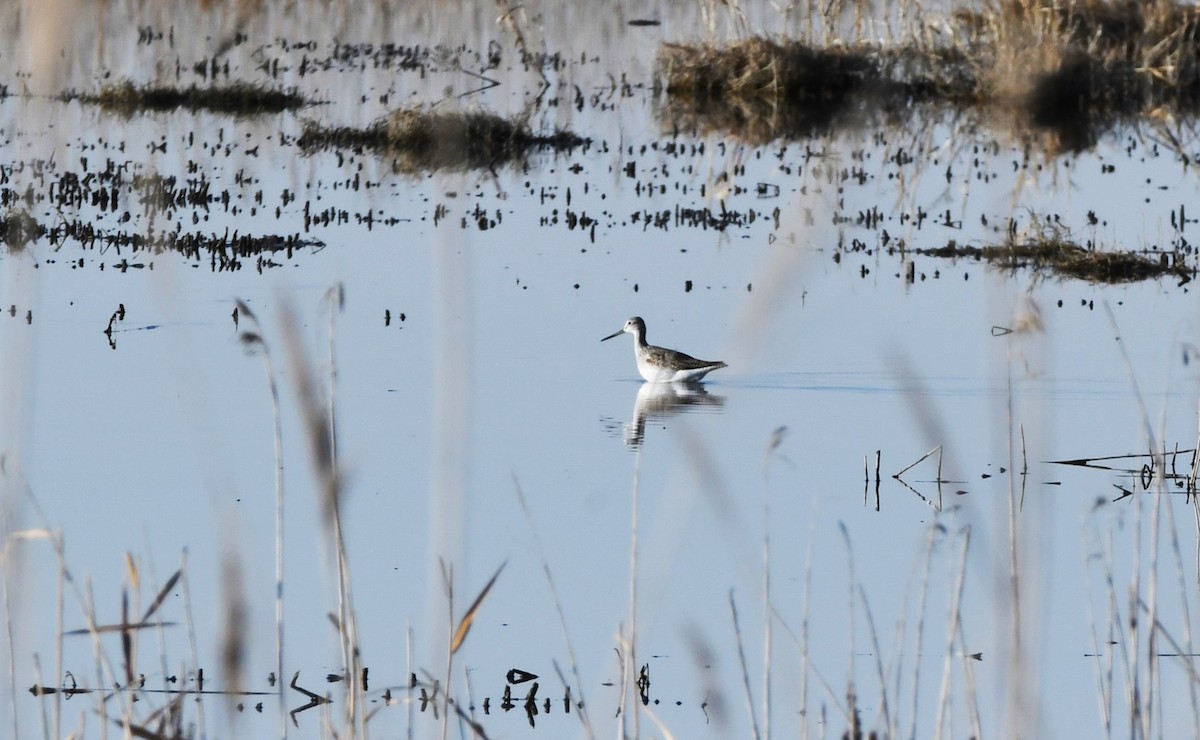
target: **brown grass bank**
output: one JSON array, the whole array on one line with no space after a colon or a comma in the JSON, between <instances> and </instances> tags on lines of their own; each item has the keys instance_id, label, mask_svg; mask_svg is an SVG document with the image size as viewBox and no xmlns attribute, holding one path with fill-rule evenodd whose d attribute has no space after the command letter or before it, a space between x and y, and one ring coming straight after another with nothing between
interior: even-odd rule
<instances>
[{"instance_id":1,"label":"brown grass bank","mask_svg":"<svg viewBox=\"0 0 1200 740\"><path fill-rule=\"evenodd\" d=\"M1053 132L1061 149L1077 150L1094 144L1097 134L1118 122L1166 112L1190 116L1200 108L1200 8L1171 1L1133 2L1129 0L1013 0L990 4L982 10L959 10L943 22L912 29L896 41L815 46L803 41L752 37L729 44L663 44L658 60L660 80L667 97L667 114L675 125L724 130L751 142L816 134L863 119L865 114L896 115L915 102L969 109L1022 130Z\"/></svg>"}]
</instances>

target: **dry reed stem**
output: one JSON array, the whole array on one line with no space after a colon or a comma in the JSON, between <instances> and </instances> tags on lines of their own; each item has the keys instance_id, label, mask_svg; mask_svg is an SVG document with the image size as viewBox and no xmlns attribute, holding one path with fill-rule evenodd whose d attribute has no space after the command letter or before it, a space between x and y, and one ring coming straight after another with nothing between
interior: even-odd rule
<instances>
[{"instance_id":1,"label":"dry reed stem","mask_svg":"<svg viewBox=\"0 0 1200 740\"><path fill-rule=\"evenodd\" d=\"M808 699L808 676L810 668L809 637L809 608L811 591L815 528L816 516L810 518L804 568L803 599L804 607L801 624L801 638L799 642L801 662L800 710L801 716L807 717L809 712ZM803 726L802 740L808 740L808 725L806 721Z\"/></svg>"},{"instance_id":2,"label":"dry reed stem","mask_svg":"<svg viewBox=\"0 0 1200 740\"><path fill-rule=\"evenodd\" d=\"M321 403L321 396L304 349L295 312L286 298L280 298L278 311L287 356L310 458L317 480L319 503L331 542L337 585L337 627L347 681L345 720L348 726L361 735L365 733L361 676L361 657L356 619L351 592L348 560L342 523L342 490L339 471L336 466L330 432L334 422L327 418L327 407Z\"/></svg>"},{"instance_id":3,"label":"dry reed stem","mask_svg":"<svg viewBox=\"0 0 1200 740\"><path fill-rule=\"evenodd\" d=\"M946 647L941 685L938 701L938 707L935 717L935 738L941 738L945 724L946 716L951 704L951 694L950 681L953 670L954 647L958 632L958 625L961 615L961 607L970 538L970 526L965 526L960 531L962 544L955 577L951 589L947 624ZM949 731L953 733L952 726Z\"/></svg>"},{"instance_id":4,"label":"dry reed stem","mask_svg":"<svg viewBox=\"0 0 1200 740\"><path fill-rule=\"evenodd\" d=\"M412 696L413 684L415 678L414 631L411 622L406 626L406 682L406 691L407 695L405 703L406 713L406 736L409 740L413 740L415 731L414 722L414 716Z\"/></svg>"},{"instance_id":5,"label":"dry reed stem","mask_svg":"<svg viewBox=\"0 0 1200 740\"><path fill-rule=\"evenodd\" d=\"M882 656L876 629L867 594L860 583L858 589L860 598L865 614L869 636L871 641L880 693L880 710L883 727L885 733L889 732L892 724L887 695L887 682L882 660Z\"/></svg>"},{"instance_id":6,"label":"dry reed stem","mask_svg":"<svg viewBox=\"0 0 1200 740\"><path fill-rule=\"evenodd\" d=\"M507 560L499 566L499 567L480 592L458 624L452 636L449 647L451 655L457 652L465 640L476 617L479 610L488 594L496 582L499 576L506 566Z\"/></svg>"},{"instance_id":7,"label":"dry reed stem","mask_svg":"<svg viewBox=\"0 0 1200 740\"><path fill-rule=\"evenodd\" d=\"M107 699L114 697L120 706L120 721L126 725L131 722L133 698L129 692L118 690L108 693L98 687L114 685L119 686L113 666L100 641L101 629L96 617L90 579L86 580L82 587L71 575L66 563L65 545L61 534L53 533L46 537L53 547L60 581L58 588L62 589L63 584L69 584L84 619L87 633L90 637L94 656L98 690L92 693L101 727L106 729L109 719ZM62 680L62 638L66 634L62 627L62 597L60 593L57 606L58 614L56 660L56 683ZM39 501L32 491L26 488L25 492L36 519L42 524L41 529L32 531L51 533L47 524L47 519ZM59 716L61 712L60 706L56 704L54 724L61 728ZM10 541L6 540L4 554L4 565L7 573L8 548ZM203 712L197 720L199 728L203 729ZM190 608L186 601L185 591L185 603L186 615L190 619ZM56 692L56 700L62 696L61 692Z\"/></svg>"},{"instance_id":8,"label":"dry reed stem","mask_svg":"<svg viewBox=\"0 0 1200 740\"><path fill-rule=\"evenodd\" d=\"M1007 476L1008 594L1010 610L1007 615L1011 622L1011 643L1006 657L1009 668L1006 683L1008 710L1016 725L1007 727L1007 731L1021 737L1037 731L1037 715L1029 685L1030 658L1027 653L1024 638L1025 601L1023 597L1021 560L1023 541L1018 517L1021 507L1016 488L1015 475ZM1014 470L1013 428L1014 424L1014 396L1012 382L1015 347L1012 338L1020 335L1014 332L1006 344L1006 374L1007 390L1005 400L1005 436L1008 470Z\"/></svg>"},{"instance_id":9,"label":"dry reed stem","mask_svg":"<svg viewBox=\"0 0 1200 740\"><path fill-rule=\"evenodd\" d=\"M446 740L450 716L449 698L451 687L455 625L454 612L453 565L440 558L439 563L447 605L447 625L449 629L443 685L443 704L445 709L443 713L441 727L441 740Z\"/></svg>"},{"instance_id":10,"label":"dry reed stem","mask_svg":"<svg viewBox=\"0 0 1200 740\"><path fill-rule=\"evenodd\" d=\"M265 340L262 328L256 315L244 301L236 299L235 308L239 315L250 322L255 331L243 331L239 336L246 349L260 351L271 405L273 435L275 520L275 674L277 681L277 705L280 738L286 736L287 724L287 714L285 700L286 685L283 679L284 628L284 476L281 404L277 378L269 345Z\"/></svg>"},{"instance_id":11,"label":"dry reed stem","mask_svg":"<svg viewBox=\"0 0 1200 740\"><path fill-rule=\"evenodd\" d=\"M787 431L786 427L780 426L773 431L769 438L764 457L763 469L762 570L763 648L763 733L766 738L771 738L771 714L772 694L771 675L773 639L772 633L771 588L770 572L771 564L770 527L771 518L770 513L769 464L773 454L777 453Z\"/></svg>"},{"instance_id":12,"label":"dry reed stem","mask_svg":"<svg viewBox=\"0 0 1200 740\"><path fill-rule=\"evenodd\" d=\"M1087 612L1094 656L1099 708L1105 737L1111 738L1112 722L1111 704L1112 694L1112 643L1110 639L1103 650L1096 627L1096 619L1093 593L1090 579L1085 578L1088 608ZM1088 554L1087 527L1081 527L1085 574L1088 561L1101 557L1110 585L1111 583L1111 548L1103 553ZM1100 660L1102 656L1108 660L1108 671L1104 670ZM1107 622L1111 631L1113 616L1110 611ZM1111 547L1111 529L1109 535ZM1092 509L1093 516L1097 509Z\"/></svg>"},{"instance_id":13,"label":"dry reed stem","mask_svg":"<svg viewBox=\"0 0 1200 740\"><path fill-rule=\"evenodd\" d=\"M227 544L226 551L220 565L222 612L223 625L220 648L222 677L228 690L234 694L242 692L244 682L243 670L245 659L248 607L246 602L242 576L241 561L236 552Z\"/></svg>"},{"instance_id":14,"label":"dry reed stem","mask_svg":"<svg viewBox=\"0 0 1200 740\"><path fill-rule=\"evenodd\" d=\"M1183 650L1178 652L1184 655L1193 655L1194 648L1188 596L1189 588L1186 581L1178 528L1173 507L1166 507L1170 532L1170 539L1175 569L1178 579L1177 585L1182 615L1183 635ZM1189 702L1193 718L1193 727L1200 727L1200 685L1193 679L1188 685ZM1189 673L1196 670L1189 664Z\"/></svg>"},{"instance_id":15,"label":"dry reed stem","mask_svg":"<svg viewBox=\"0 0 1200 740\"><path fill-rule=\"evenodd\" d=\"M749 675L741 629L739 624L737 608L732 587L728 593L728 598L738 657L748 713L752 731L751 736L757 740L762 737L753 701Z\"/></svg>"},{"instance_id":16,"label":"dry reed stem","mask_svg":"<svg viewBox=\"0 0 1200 740\"><path fill-rule=\"evenodd\" d=\"M566 647L572 675L579 695L577 715L589 740L594 740L596 736L588 716L583 685L573 644L567 626L561 599L551 571L543 542L533 520L531 512L517 476L512 474L514 490L534 542L558 618ZM567 687L566 681L561 682ZM557 661L555 665L557 671Z\"/></svg>"},{"instance_id":17,"label":"dry reed stem","mask_svg":"<svg viewBox=\"0 0 1200 740\"><path fill-rule=\"evenodd\" d=\"M857 699L857 683L855 671L855 658L856 654L855 641L856 637L855 620L855 591L857 580L854 555L848 529L843 521L839 521L838 525L846 550L847 574L847 591L846 618L848 623L847 656L847 667L846 712L850 722L846 732L853 737L857 737L861 732L861 723Z\"/></svg>"},{"instance_id":18,"label":"dry reed stem","mask_svg":"<svg viewBox=\"0 0 1200 740\"><path fill-rule=\"evenodd\" d=\"M914 661L913 678L912 707L912 719L910 731L908 737L913 738L917 737L917 728L919 704L920 670L927 602L932 564L935 537L939 532L945 534L945 529L939 523L928 527L928 537L925 548L925 563L921 582L919 602L917 616L915 654L918 658ZM899 682L900 669L898 664L897 673L897 681ZM897 689L897 698L899 698L899 683Z\"/></svg>"},{"instance_id":19,"label":"dry reed stem","mask_svg":"<svg viewBox=\"0 0 1200 740\"><path fill-rule=\"evenodd\" d=\"M625 706L625 694L629 691L633 709L633 737L640 737L640 721L641 703L631 695L636 690L635 683L632 679L638 672L636 647L638 636L638 578L639 554L640 490L640 477L642 448L640 444L635 452L634 460L631 501L630 526L629 584L628 590L629 606L628 618L629 622L628 643L626 647L623 674L623 688L621 704ZM623 714L622 726L625 719Z\"/></svg>"},{"instance_id":20,"label":"dry reed stem","mask_svg":"<svg viewBox=\"0 0 1200 740\"><path fill-rule=\"evenodd\" d=\"M852 723L851 716L846 707L842 705L842 700L821 673L811 662L808 650L807 627L807 605L802 630L802 636L797 636L778 611L772 605L772 614L777 621L784 629L785 633L801 652L802 674L802 699L807 707L807 675L810 670L816 677L831 704L839 713L849 727ZM803 716L808 716L807 710ZM807 728L803 733L807 735Z\"/></svg>"}]
</instances>

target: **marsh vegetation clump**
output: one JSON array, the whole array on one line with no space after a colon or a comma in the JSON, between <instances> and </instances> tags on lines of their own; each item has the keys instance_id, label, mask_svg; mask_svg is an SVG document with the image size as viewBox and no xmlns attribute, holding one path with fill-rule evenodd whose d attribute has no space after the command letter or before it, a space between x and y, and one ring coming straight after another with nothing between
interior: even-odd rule
<instances>
[{"instance_id":1,"label":"marsh vegetation clump","mask_svg":"<svg viewBox=\"0 0 1200 740\"><path fill-rule=\"evenodd\" d=\"M1132 282L1172 275L1184 282L1191 281L1192 271L1178 255L1162 252L1155 256L1142 252L1088 249L1057 233L1044 233L1028 239L999 245L977 246L960 245L952 241L942 247L916 251L920 254L944 258L967 258L980 260L994 267L1012 270L1025 268L1044 275L1110 284Z\"/></svg>"},{"instance_id":2,"label":"marsh vegetation clump","mask_svg":"<svg viewBox=\"0 0 1200 740\"><path fill-rule=\"evenodd\" d=\"M125 114L147 111L168 111L177 109L204 110L217 113L241 115L266 114L298 109L309 103L297 91L271 88L262 85L240 82L222 86L194 86L182 87L167 85L137 85L129 81L102 88L98 93L68 95L63 97L77 99L82 102Z\"/></svg>"},{"instance_id":3,"label":"marsh vegetation clump","mask_svg":"<svg viewBox=\"0 0 1200 740\"><path fill-rule=\"evenodd\" d=\"M414 106L396 110L364 128L344 127L327 128L312 122L307 123L297 143L304 150L339 149L371 150L393 158L393 167L397 172L416 173L447 169L454 170L485 169L520 160L531 149L567 150L587 145L588 141L569 131L557 129L547 134L535 134L521 118L505 118L483 111L457 111L445 112Z\"/></svg>"},{"instance_id":4,"label":"marsh vegetation clump","mask_svg":"<svg viewBox=\"0 0 1200 740\"><path fill-rule=\"evenodd\" d=\"M865 44L820 47L801 41L779 41L755 36L727 46L711 44L664 44L656 61L668 101L666 112L675 125L704 130L725 130L751 143L762 143L778 137L791 138L821 135L838 126L866 123L872 112L898 113L909 101L942 98L953 99L969 93L976 83L962 51L950 47L923 56L904 48L886 48Z\"/></svg>"},{"instance_id":5,"label":"marsh vegetation clump","mask_svg":"<svg viewBox=\"0 0 1200 740\"><path fill-rule=\"evenodd\" d=\"M809 41L753 37L726 44L663 44L658 56L660 86L667 94L667 112L673 124L728 131L750 142L821 134L835 126L873 122L863 113L894 113L916 102L969 110L1022 131L1049 131L1058 150L1079 150L1093 145L1097 135L1118 122L1166 112L1193 113L1200 109L1200 7L1164 0L1000 0L977 10L958 10L943 21L922 24L891 39L819 44Z\"/></svg>"}]
</instances>

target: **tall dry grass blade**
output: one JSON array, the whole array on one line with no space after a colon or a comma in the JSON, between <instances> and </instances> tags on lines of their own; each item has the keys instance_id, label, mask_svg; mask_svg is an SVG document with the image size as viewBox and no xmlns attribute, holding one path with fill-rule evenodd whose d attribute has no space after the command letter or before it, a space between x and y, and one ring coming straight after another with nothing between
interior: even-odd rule
<instances>
[{"instance_id":1,"label":"tall dry grass blade","mask_svg":"<svg viewBox=\"0 0 1200 740\"><path fill-rule=\"evenodd\" d=\"M714 735L720 737L731 736L732 732L729 719L728 702L721 684L718 657L712 646L695 624L688 624L685 629L685 636L692 659L695 675L702 682L698 694L703 697L701 707L707 724L713 725Z\"/></svg>"},{"instance_id":2,"label":"tall dry grass blade","mask_svg":"<svg viewBox=\"0 0 1200 740\"><path fill-rule=\"evenodd\" d=\"M811 592L815 526L816 518L814 515L810 520L808 532L808 543L806 549L804 572L803 599L804 606L801 624L801 634L799 644L801 655L801 684L800 688L801 716L807 717L809 713L808 698L808 675L810 670L809 637L809 609ZM802 740L807 740L809 728L807 720L803 725Z\"/></svg>"},{"instance_id":3,"label":"tall dry grass blade","mask_svg":"<svg viewBox=\"0 0 1200 740\"><path fill-rule=\"evenodd\" d=\"M815 675L830 702L838 710L848 727L852 724L851 716L846 707L842 706L841 701L828 682L817 668L811 664L807 651L807 637L802 638L795 633L775 608L771 607L775 620L783 627L785 633L801 652L802 661L805 671L804 677L810 671ZM808 691L805 677L804 692ZM802 694L803 700L807 706L807 698ZM807 729L804 729L802 735L807 736ZM822 714L825 708L822 704ZM807 712L803 716L809 716ZM803 727L807 728L807 723Z\"/></svg>"},{"instance_id":4,"label":"tall dry grass blade","mask_svg":"<svg viewBox=\"0 0 1200 740\"><path fill-rule=\"evenodd\" d=\"M892 725L887 695L887 682L883 664L880 646L867 595L860 583L858 589L861 602L863 606L873 650L878 681L880 689L880 711L884 735Z\"/></svg>"},{"instance_id":5,"label":"tall dry grass blade","mask_svg":"<svg viewBox=\"0 0 1200 740\"><path fill-rule=\"evenodd\" d=\"M628 713L627 706L629 702L630 685L630 665L626 654L628 646L627 637L624 624L618 624L616 639L618 644L614 649L618 661L621 680L616 716L622 719L619 726L621 737L629 737L625 724Z\"/></svg>"},{"instance_id":6,"label":"tall dry grass blade","mask_svg":"<svg viewBox=\"0 0 1200 740\"><path fill-rule=\"evenodd\" d=\"M629 594L629 622L628 643L625 649L624 689L621 703L625 704L625 691L635 691L635 683L631 678L637 674L637 652L636 647L638 635L637 631L639 540L640 502L640 472L642 452L642 445L635 450L631 500L630 527ZM633 707L633 737L640 738L640 719L641 703L634 699L630 702ZM622 724L626 721L623 715Z\"/></svg>"},{"instance_id":7,"label":"tall dry grass blade","mask_svg":"<svg viewBox=\"0 0 1200 740\"><path fill-rule=\"evenodd\" d=\"M1181 614L1181 621L1183 628L1183 650L1185 654L1192 654L1194 650L1194 642L1190 620L1189 597L1189 588L1186 580L1179 535L1178 524L1174 515L1174 508L1168 505L1166 509L1169 522L1171 541L1171 548L1174 559L1173 563L1178 579L1177 588L1180 600ZM1200 688L1194 680L1188 684L1189 703L1192 712L1193 728L1200 728Z\"/></svg>"},{"instance_id":8,"label":"tall dry grass blade","mask_svg":"<svg viewBox=\"0 0 1200 740\"><path fill-rule=\"evenodd\" d=\"M938 701L938 707L935 717L935 739L941 738L946 724L945 720L951 704L951 688L950 683L953 670L953 660L955 653L955 643L958 633L958 623L961 617L961 607L971 530L969 525L962 528L961 533L962 544L958 561L958 566L950 595L948 620L946 638L946 651L944 659L942 678ZM949 731L953 734L953 726Z\"/></svg>"},{"instance_id":9,"label":"tall dry grass blade","mask_svg":"<svg viewBox=\"0 0 1200 740\"><path fill-rule=\"evenodd\" d=\"M455 630L453 575L453 566L439 557L438 560L447 602L447 625L450 631L447 645L445 669L443 680L445 688L445 697L449 697L451 690L451 681L454 650L450 649L453 643L453 634ZM448 732L449 714L449 706L447 705L441 722L441 740L446 740Z\"/></svg>"},{"instance_id":10,"label":"tall dry grass blade","mask_svg":"<svg viewBox=\"0 0 1200 740\"><path fill-rule=\"evenodd\" d=\"M1035 730L1037 724L1030 720L1034 701L1029 679L1030 659L1026 652L1024 641L1025 602L1023 598L1021 556L1022 541L1018 515L1023 507L1023 495L1018 501L1015 476L1010 474L1007 479L1008 577L1009 618L1011 634L1008 656L1009 669L1007 679L1008 713L1014 725L1007 729L1012 735L1023 736ZM1016 349L1014 340L1006 343L1008 361L1006 365L1006 425L1005 432L1008 469L1014 470L1013 432L1015 395L1013 387L1013 357ZM1018 337L1021 333L1013 333L1010 337Z\"/></svg>"},{"instance_id":11,"label":"tall dry grass blade","mask_svg":"<svg viewBox=\"0 0 1200 740\"><path fill-rule=\"evenodd\" d=\"M499 576L504 569L507 561L505 561L492 576L468 609L454 633L450 643L450 654L456 653L463 644L479 610L488 594L496 582Z\"/></svg>"},{"instance_id":12,"label":"tall dry grass blade","mask_svg":"<svg viewBox=\"0 0 1200 740\"><path fill-rule=\"evenodd\" d=\"M764 636L762 681L763 685L763 725L764 736L769 739L771 735L771 693L772 635L771 590L770 570L771 564L770 529L770 515L769 466L773 454L777 452L787 432L787 426L778 426L769 437L764 457L763 470L763 501L762 584L763 636Z\"/></svg>"},{"instance_id":13,"label":"tall dry grass blade","mask_svg":"<svg viewBox=\"0 0 1200 740\"><path fill-rule=\"evenodd\" d=\"M1124 619L1120 611L1113 565L1114 552L1113 535L1110 528L1108 535L1105 562L1106 587L1108 595L1108 653L1110 657L1108 663L1109 684L1113 684L1114 661L1112 646L1118 646L1121 654L1122 686L1127 709L1132 709L1134 694L1134 665L1130 658L1131 650L1125 639L1119 639L1123 634L1119 635ZM1110 695L1110 714L1114 704Z\"/></svg>"},{"instance_id":14,"label":"tall dry grass blade","mask_svg":"<svg viewBox=\"0 0 1200 740\"><path fill-rule=\"evenodd\" d=\"M344 283L338 282L327 291L325 297L329 304L328 343L328 367L326 420L329 426L328 435L330 448L331 464L337 470L337 444L335 406L338 375L336 357L336 316L344 310L345 302L345 290Z\"/></svg>"},{"instance_id":15,"label":"tall dry grass blade","mask_svg":"<svg viewBox=\"0 0 1200 740\"><path fill-rule=\"evenodd\" d=\"M247 350L261 352L272 412L274 453L275 543L275 675L277 679L277 711L278 733L281 738L287 735L287 714L283 664L284 644L284 472L282 442L282 421L280 395L270 347L263 337L262 328L256 315L244 301L236 299L235 316L240 314L252 325L255 331L246 330L239 335L243 345Z\"/></svg>"},{"instance_id":16,"label":"tall dry grass blade","mask_svg":"<svg viewBox=\"0 0 1200 740\"><path fill-rule=\"evenodd\" d=\"M406 626L406 672L407 680L405 701L406 717L406 736L408 740L413 740L415 731L414 724L414 703L412 699L412 693L415 687L414 642L413 628L411 622Z\"/></svg>"},{"instance_id":17,"label":"tall dry grass blade","mask_svg":"<svg viewBox=\"0 0 1200 740\"><path fill-rule=\"evenodd\" d=\"M582 678L581 678L574 648L567 626L561 599L550 569L544 545L539 532L534 524L531 512L516 474L512 474L514 490L535 544L558 617L570 662L570 668L579 696L577 714L589 740L594 740L595 734L588 715ZM563 679L564 687L569 685Z\"/></svg>"},{"instance_id":18,"label":"tall dry grass blade","mask_svg":"<svg viewBox=\"0 0 1200 740\"><path fill-rule=\"evenodd\" d=\"M1155 458L1154 466L1156 470L1151 517L1151 528L1149 549L1150 558L1146 599L1142 603L1147 612L1151 628L1147 632L1146 658L1147 662L1146 721L1146 737L1150 737L1153 721L1157 718L1159 726L1163 727L1162 707L1160 686L1159 653L1158 642L1160 631L1154 628L1158 625L1159 598L1158 577L1162 510L1166 504L1167 498L1162 475L1166 458L1161 454Z\"/></svg>"},{"instance_id":19,"label":"tall dry grass blade","mask_svg":"<svg viewBox=\"0 0 1200 740\"><path fill-rule=\"evenodd\" d=\"M1142 496L1134 496L1134 555L1129 593L1129 605L1130 633L1127 637L1134 660L1130 733L1140 733L1142 737L1150 737L1154 715L1155 688L1157 681L1157 651L1154 646L1157 634L1152 628L1147 636L1146 677L1141 676L1141 637L1140 622L1137 618L1138 607L1142 602L1142 574L1141 570L1143 515ZM1103 303L1130 385L1141 415L1150 454L1154 455L1158 447L1143 397L1110 302ZM1157 576L1158 522L1162 496L1158 494L1152 516L1151 547L1151 566L1148 585L1151 623L1157 618ZM1162 471L1162 462L1155 458L1153 465L1156 471ZM1162 474L1155 474L1156 485L1161 488Z\"/></svg>"},{"instance_id":20,"label":"tall dry grass blade","mask_svg":"<svg viewBox=\"0 0 1200 740\"><path fill-rule=\"evenodd\" d=\"M53 545L61 588L69 585L87 627L86 632L91 636L97 687L118 684L117 674L101 644L90 579L82 585L72 577L66 563L65 545L61 534L54 533L44 537ZM18 537L42 537L37 533L50 531L44 511L36 495L26 486L24 491L30 506L41 526L41 530L31 530L29 535L17 533ZM57 628L56 682L61 681L65 675L62 669L62 639L64 635L62 612L62 595L60 594L57 608L59 612ZM101 726L106 727L109 720L109 703L105 694L98 691L92 694L96 702L95 710L100 719ZM120 705L122 716L128 716L130 696L127 692L115 692L115 703ZM6 541L4 545L6 567L11 541ZM57 724L61 709L56 707L55 714ZM58 691L56 698L63 695ZM202 719L197 726L202 726Z\"/></svg>"},{"instance_id":21,"label":"tall dry grass blade","mask_svg":"<svg viewBox=\"0 0 1200 740\"><path fill-rule=\"evenodd\" d=\"M134 681L133 677L135 669L133 651L133 642L131 632L129 628L129 597L128 590L123 588L121 596L121 618L118 631L119 632L125 673L124 684L129 687Z\"/></svg>"},{"instance_id":22,"label":"tall dry grass blade","mask_svg":"<svg viewBox=\"0 0 1200 740\"><path fill-rule=\"evenodd\" d=\"M228 689L235 693L241 692L244 686L243 673L245 662L246 634L248 611L243 587L242 570L236 552L228 549L221 563L221 592L223 623L222 635L220 639L222 676Z\"/></svg>"},{"instance_id":23,"label":"tall dry grass blade","mask_svg":"<svg viewBox=\"0 0 1200 740\"><path fill-rule=\"evenodd\" d=\"M181 552L179 570L182 574L180 586L185 618L186 629L191 669L182 671L185 676L199 670L199 654L197 643L194 616L190 595L190 587L187 566L188 550L185 546ZM197 729L201 737L206 736L206 730L205 713L200 705L203 697L197 695Z\"/></svg>"},{"instance_id":24,"label":"tall dry grass blade","mask_svg":"<svg viewBox=\"0 0 1200 740\"><path fill-rule=\"evenodd\" d=\"M1085 578L1087 598L1087 613L1092 643L1092 648L1095 659L1095 670L1100 713L1105 738L1112 738L1112 711L1111 700L1112 694L1111 657L1113 652L1111 642L1102 648L1096 624L1094 597L1090 578ZM1083 539L1082 545L1083 549L1085 572L1089 561L1103 556L1106 569L1111 569L1111 553L1107 552L1102 556L1098 553L1088 555L1087 528L1086 526L1081 528ZM1107 674L1103 669L1102 658L1108 659L1109 667ZM1096 509L1092 509L1093 520Z\"/></svg>"},{"instance_id":25,"label":"tall dry grass blade","mask_svg":"<svg viewBox=\"0 0 1200 740\"><path fill-rule=\"evenodd\" d=\"M958 628L958 637L963 664L964 678L964 700L967 707L968 721L971 728L971 737L978 738L983 737L982 722L978 702L977 686L975 680L973 661L982 660L982 653L970 653L967 647L963 620L959 619Z\"/></svg>"},{"instance_id":26,"label":"tall dry grass blade","mask_svg":"<svg viewBox=\"0 0 1200 740\"><path fill-rule=\"evenodd\" d=\"M1196 656L1188 652L1186 648L1170 634L1165 625L1156 619L1152 623L1152 629L1162 635L1174 653L1170 656L1179 659L1179 664L1187 675L1190 685L1200 685L1200 671L1190 659ZM1139 605L1149 619L1150 607L1142 601Z\"/></svg>"},{"instance_id":27,"label":"tall dry grass blade","mask_svg":"<svg viewBox=\"0 0 1200 740\"><path fill-rule=\"evenodd\" d=\"M181 570L176 570L169 578L166 583L159 591L155 598L143 614L141 621L146 622L156 613L175 586L179 579L181 574Z\"/></svg>"},{"instance_id":28,"label":"tall dry grass blade","mask_svg":"<svg viewBox=\"0 0 1200 740\"><path fill-rule=\"evenodd\" d=\"M743 689L745 693L746 703L752 730L752 737L758 740L761 736L754 705L742 634L740 628L737 609L733 589L730 588L728 597L739 661L742 674Z\"/></svg>"},{"instance_id":29,"label":"tall dry grass blade","mask_svg":"<svg viewBox=\"0 0 1200 740\"><path fill-rule=\"evenodd\" d=\"M644 709L644 710L659 732L663 740L674 740L675 734L671 733L668 727L649 706Z\"/></svg>"},{"instance_id":30,"label":"tall dry grass blade","mask_svg":"<svg viewBox=\"0 0 1200 740\"><path fill-rule=\"evenodd\" d=\"M56 557L56 631L55 678L56 682L61 680L63 676L63 642L62 634L64 626L65 598L64 594L67 575L65 559ZM62 697L59 693L55 698L55 705L53 714L55 737L61 737L61 723ZM62 533L55 533L54 542L57 549L62 551Z\"/></svg>"},{"instance_id":31,"label":"tall dry grass blade","mask_svg":"<svg viewBox=\"0 0 1200 740\"><path fill-rule=\"evenodd\" d=\"M850 720L849 730L852 734L858 730L860 724L858 711L856 691L855 662L856 651L855 646L855 589L857 582L854 555L847 527L843 521L839 521L838 526L846 549L848 598L846 613L848 638L847 645L847 710Z\"/></svg>"},{"instance_id":32,"label":"tall dry grass blade","mask_svg":"<svg viewBox=\"0 0 1200 740\"><path fill-rule=\"evenodd\" d=\"M317 478L317 484L324 520L329 532L337 582L338 610L338 626L343 662L347 676L345 720L354 731L364 735L363 716L363 692L361 678L361 657L356 618L350 586L349 568L341 516L342 490L330 432L334 422L327 418L327 408L321 401L321 395L305 352L295 312L286 298L280 298L279 316L295 392L300 409L311 462Z\"/></svg>"},{"instance_id":33,"label":"tall dry grass blade","mask_svg":"<svg viewBox=\"0 0 1200 740\"><path fill-rule=\"evenodd\" d=\"M942 445L938 445L930 450L915 461L911 463L892 476L894 478L900 478L903 474L907 472L935 453L940 453L942 449ZM940 477L940 456L939 459L939 472L938 477L940 481Z\"/></svg>"},{"instance_id":34,"label":"tall dry grass blade","mask_svg":"<svg viewBox=\"0 0 1200 740\"><path fill-rule=\"evenodd\" d=\"M925 548L925 564L923 570L918 603L915 648L914 653L916 657L913 672L912 710L912 720L908 737L916 739L918 729L921 662L920 657L923 653L923 639L927 610L927 602L932 566L935 535L945 534L945 528L938 523L929 527ZM899 699L899 663L897 673L897 696Z\"/></svg>"}]
</instances>

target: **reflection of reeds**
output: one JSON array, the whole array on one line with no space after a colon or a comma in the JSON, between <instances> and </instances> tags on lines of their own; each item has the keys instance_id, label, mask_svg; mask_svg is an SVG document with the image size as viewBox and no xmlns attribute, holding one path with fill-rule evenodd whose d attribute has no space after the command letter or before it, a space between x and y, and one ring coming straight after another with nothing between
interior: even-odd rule
<instances>
[{"instance_id":1,"label":"reflection of reeds","mask_svg":"<svg viewBox=\"0 0 1200 740\"><path fill-rule=\"evenodd\" d=\"M24 249L30 242L45 235L46 229L38 223L26 210L13 209L6 214L0 220L0 240L7 244L10 250L17 251Z\"/></svg>"},{"instance_id":2,"label":"reflection of reeds","mask_svg":"<svg viewBox=\"0 0 1200 740\"><path fill-rule=\"evenodd\" d=\"M440 170L486 169L518 161L531 149L539 148L561 150L583 146L587 141L566 130L555 130L547 134L535 134L522 119L502 117L481 111L442 112L419 107L397 109L365 128L339 127L327 128L309 121L297 142L301 148L309 151L330 148L366 149L392 157L394 169L399 172L416 173Z\"/></svg>"}]
</instances>

